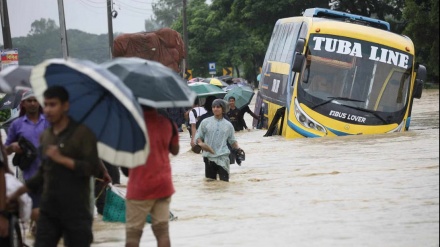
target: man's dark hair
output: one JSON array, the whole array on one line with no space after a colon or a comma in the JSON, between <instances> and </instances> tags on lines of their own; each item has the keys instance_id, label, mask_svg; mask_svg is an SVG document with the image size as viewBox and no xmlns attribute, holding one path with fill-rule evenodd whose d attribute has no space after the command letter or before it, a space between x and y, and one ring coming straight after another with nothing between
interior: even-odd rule
<instances>
[{"instance_id":1,"label":"man's dark hair","mask_svg":"<svg viewBox=\"0 0 440 247\"><path fill-rule=\"evenodd\" d=\"M199 105L199 99L197 96L194 101L193 105Z\"/></svg>"},{"instance_id":2,"label":"man's dark hair","mask_svg":"<svg viewBox=\"0 0 440 247\"><path fill-rule=\"evenodd\" d=\"M208 96L206 99L204 106L205 110L209 111L207 112L212 112L212 102L217 98L214 96Z\"/></svg>"},{"instance_id":3,"label":"man's dark hair","mask_svg":"<svg viewBox=\"0 0 440 247\"><path fill-rule=\"evenodd\" d=\"M48 88L47 88L43 95L44 97L45 98L52 99L56 98L60 100L63 103L68 101L69 99L69 94L67 90L64 87L60 86L52 86Z\"/></svg>"},{"instance_id":4,"label":"man's dark hair","mask_svg":"<svg viewBox=\"0 0 440 247\"><path fill-rule=\"evenodd\" d=\"M235 101L236 100L235 97L231 96L228 98L228 101L232 99Z\"/></svg>"}]
</instances>

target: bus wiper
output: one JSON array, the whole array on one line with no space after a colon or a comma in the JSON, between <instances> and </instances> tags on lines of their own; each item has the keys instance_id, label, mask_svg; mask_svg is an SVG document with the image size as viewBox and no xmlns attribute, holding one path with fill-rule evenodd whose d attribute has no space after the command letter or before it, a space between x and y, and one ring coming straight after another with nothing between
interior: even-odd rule
<instances>
[{"instance_id":1,"label":"bus wiper","mask_svg":"<svg viewBox=\"0 0 440 247\"><path fill-rule=\"evenodd\" d=\"M325 101L324 102L313 107L310 109L314 109L313 110L321 106L329 103L333 101L334 100L342 100L356 102L363 102L361 103L365 102L365 101L354 99L353 99L346 97L328 97L329 100Z\"/></svg>"},{"instance_id":2,"label":"bus wiper","mask_svg":"<svg viewBox=\"0 0 440 247\"><path fill-rule=\"evenodd\" d=\"M380 120L385 124L389 124L389 122L387 121L382 117L374 111L358 107L351 106L345 105L343 105L343 106L354 109L365 112L369 113L373 115Z\"/></svg>"}]
</instances>

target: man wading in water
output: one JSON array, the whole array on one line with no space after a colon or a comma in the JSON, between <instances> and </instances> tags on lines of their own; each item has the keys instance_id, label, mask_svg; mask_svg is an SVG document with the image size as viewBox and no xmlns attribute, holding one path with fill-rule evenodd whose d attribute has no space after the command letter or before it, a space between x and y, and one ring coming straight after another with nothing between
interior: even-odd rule
<instances>
[{"instance_id":1,"label":"man wading in water","mask_svg":"<svg viewBox=\"0 0 440 247\"><path fill-rule=\"evenodd\" d=\"M205 143L212 148L214 152L203 152L203 154L205 165L205 177L211 179L217 180L217 173L219 176L220 180L228 182L229 181L230 163L229 155L230 151L227 145L228 142L234 150L239 150L239 147L234 135L234 128L232 124L223 117L226 111L226 102L221 99L215 99L212 104L212 109L214 116L204 119L201 123L196 136L197 143L201 146L206 146Z\"/></svg>"}]
</instances>

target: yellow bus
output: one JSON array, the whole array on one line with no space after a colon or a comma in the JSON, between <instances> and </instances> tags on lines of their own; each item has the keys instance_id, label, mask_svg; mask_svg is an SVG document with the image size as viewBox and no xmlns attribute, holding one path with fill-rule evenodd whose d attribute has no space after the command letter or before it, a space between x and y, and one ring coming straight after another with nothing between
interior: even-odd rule
<instances>
[{"instance_id":1,"label":"yellow bus","mask_svg":"<svg viewBox=\"0 0 440 247\"><path fill-rule=\"evenodd\" d=\"M305 10L303 16L281 19L277 21L265 56L259 88L258 98L255 111L260 113L262 117L259 124L268 129L266 136L281 135L287 138L337 136L399 132L409 130L412 106L414 98L421 98L423 82L426 78L426 67L415 62L415 49L412 41L407 37L390 32L390 26L387 22L375 19L327 9L314 8Z\"/></svg>"}]
</instances>

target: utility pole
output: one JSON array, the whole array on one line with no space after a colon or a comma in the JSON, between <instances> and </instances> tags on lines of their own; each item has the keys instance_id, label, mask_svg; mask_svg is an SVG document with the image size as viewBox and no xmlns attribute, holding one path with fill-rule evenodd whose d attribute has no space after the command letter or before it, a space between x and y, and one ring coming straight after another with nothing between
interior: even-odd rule
<instances>
[{"instance_id":1,"label":"utility pole","mask_svg":"<svg viewBox=\"0 0 440 247\"><path fill-rule=\"evenodd\" d=\"M113 33L112 16L112 7L113 3L111 2L114 0L107 0L107 10L108 28L109 45L109 49L110 59L112 58L113 44Z\"/></svg>"},{"instance_id":2,"label":"utility pole","mask_svg":"<svg viewBox=\"0 0 440 247\"><path fill-rule=\"evenodd\" d=\"M0 5L2 29L3 37L4 49L12 49L12 42L10 28L8 11L7 2L7 0L1 0Z\"/></svg>"},{"instance_id":3,"label":"utility pole","mask_svg":"<svg viewBox=\"0 0 440 247\"><path fill-rule=\"evenodd\" d=\"M69 55L68 50L67 35L66 28L64 11L64 7L63 0L58 0L59 17L60 25L61 42L62 48L63 58L66 59L67 59Z\"/></svg>"},{"instance_id":4,"label":"utility pole","mask_svg":"<svg viewBox=\"0 0 440 247\"><path fill-rule=\"evenodd\" d=\"M188 39L187 20L187 0L183 0L183 10L182 8L183 16L183 32L184 38L183 36L184 41L185 49L186 54L184 64L184 69L183 74L187 73L186 72L186 70L189 66L188 52Z\"/></svg>"}]
</instances>

